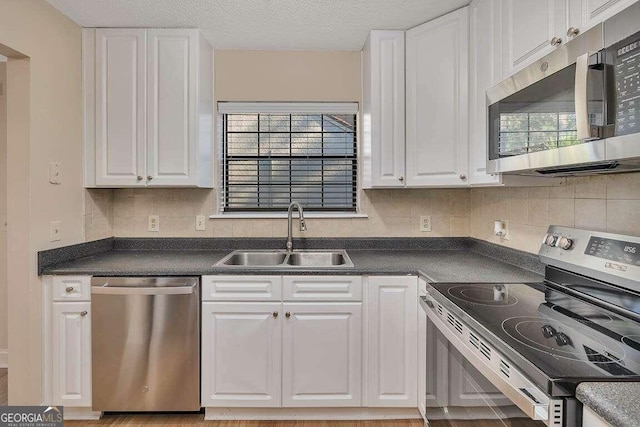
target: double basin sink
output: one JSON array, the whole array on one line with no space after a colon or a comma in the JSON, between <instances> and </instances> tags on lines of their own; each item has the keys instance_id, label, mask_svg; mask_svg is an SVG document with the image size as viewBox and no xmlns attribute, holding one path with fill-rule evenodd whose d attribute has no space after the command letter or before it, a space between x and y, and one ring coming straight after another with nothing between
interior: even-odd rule
<instances>
[{"instance_id":1,"label":"double basin sink","mask_svg":"<svg viewBox=\"0 0 640 427\"><path fill-rule=\"evenodd\" d=\"M353 264L345 250L297 250L289 252L282 250L238 250L232 252L214 265L217 267L249 267L272 268L324 268L347 267L353 267Z\"/></svg>"}]
</instances>

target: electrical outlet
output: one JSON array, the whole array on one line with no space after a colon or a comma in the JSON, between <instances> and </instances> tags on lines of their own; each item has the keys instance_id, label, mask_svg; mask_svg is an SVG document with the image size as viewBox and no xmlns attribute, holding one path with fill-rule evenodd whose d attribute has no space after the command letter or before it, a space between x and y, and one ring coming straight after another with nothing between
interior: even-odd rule
<instances>
[{"instance_id":1,"label":"electrical outlet","mask_svg":"<svg viewBox=\"0 0 640 427\"><path fill-rule=\"evenodd\" d=\"M510 226L509 221L505 220L503 220L504 228L504 233L506 233L502 236L500 236L501 240L511 241L510 234Z\"/></svg>"},{"instance_id":2,"label":"electrical outlet","mask_svg":"<svg viewBox=\"0 0 640 427\"><path fill-rule=\"evenodd\" d=\"M61 222L62 221L52 221L50 224L50 240L51 242L60 241L62 237Z\"/></svg>"},{"instance_id":3,"label":"electrical outlet","mask_svg":"<svg viewBox=\"0 0 640 427\"><path fill-rule=\"evenodd\" d=\"M158 215L149 215L148 220L148 231L151 232L159 232L160 230L159 217Z\"/></svg>"},{"instance_id":4,"label":"electrical outlet","mask_svg":"<svg viewBox=\"0 0 640 427\"><path fill-rule=\"evenodd\" d=\"M62 177L61 164L58 162L50 162L49 167L50 165L49 174L49 182L52 184L61 184L62 182Z\"/></svg>"},{"instance_id":5,"label":"electrical outlet","mask_svg":"<svg viewBox=\"0 0 640 427\"><path fill-rule=\"evenodd\" d=\"M206 229L206 219L204 215L197 215L196 218L196 223L195 227L196 231L205 231Z\"/></svg>"},{"instance_id":6,"label":"electrical outlet","mask_svg":"<svg viewBox=\"0 0 640 427\"><path fill-rule=\"evenodd\" d=\"M431 226L431 216L429 215L427 216L420 216L420 231L423 232L430 232L432 231Z\"/></svg>"}]
</instances>

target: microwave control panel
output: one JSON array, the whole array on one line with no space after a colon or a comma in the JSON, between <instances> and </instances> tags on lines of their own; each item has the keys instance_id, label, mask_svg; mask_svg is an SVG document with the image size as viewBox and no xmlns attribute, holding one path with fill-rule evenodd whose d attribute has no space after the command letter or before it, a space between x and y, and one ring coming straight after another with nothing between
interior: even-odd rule
<instances>
[{"instance_id":1,"label":"microwave control panel","mask_svg":"<svg viewBox=\"0 0 640 427\"><path fill-rule=\"evenodd\" d=\"M625 135L640 132L640 32L633 36L624 40L612 47L612 51L614 59L614 67L616 98L616 124L615 135Z\"/></svg>"}]
</instances>

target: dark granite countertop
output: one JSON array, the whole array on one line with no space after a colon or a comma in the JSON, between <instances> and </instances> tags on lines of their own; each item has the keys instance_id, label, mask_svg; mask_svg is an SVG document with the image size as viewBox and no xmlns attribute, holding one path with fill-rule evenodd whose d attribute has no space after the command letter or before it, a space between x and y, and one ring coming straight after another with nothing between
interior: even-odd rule
<instances>
[{"instance_id":1,"label":"dark granite countertop","mask_svg":"<svg viewBox=\"0 0 640 427\"><path fill-rule=\"evenodd\" d=\"M298 248L346 248L354 264L354 268L332 268L328 269L219 267L213 265L234 249L280 248L282 242L266 239L110 239L41 252L39 256L39 273L49 275L158 276L202 275L219 274L283 274L406 275L421 275L431 282L535 282L541 280L542 267L534 255L467 238L445 239L342 239L309 240L296 242Z\"/></svg>"},{"instance_id":2,"label":"dark granite countertop","mask_svg":"<svg viewBox=\"0 0 640 427\"><path fill-rule=\"evenodd\" d=\"M590 408L606 421L614 427L636 427L640 425L640 402L637 398L640 394L640 382L620 382L590 383L586 382L579 385L576 392L577 397L585 406Z\"/></svg>"}]
</instances>

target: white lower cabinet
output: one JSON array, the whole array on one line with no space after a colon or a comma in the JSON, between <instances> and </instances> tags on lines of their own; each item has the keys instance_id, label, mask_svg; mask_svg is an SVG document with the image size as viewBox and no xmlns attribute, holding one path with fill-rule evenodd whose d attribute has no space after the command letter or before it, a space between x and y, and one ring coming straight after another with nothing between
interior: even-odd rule
<instances>
[{"instance_id":1,"label":"white lower cabinet","mask_svg":"<svg viewBox=\"0 0 640 427\"><path fill-rule=\"evenodd\" d=\"M53 302L52 307L52 390L52 404L75 407L82 407L91 406L91 325L90 302Z\"/></svg>"},{"instance_id":2,"label":"white lower cabinet","mask_svg":"<svg viewBox=\"0 0 640 427\"><path fill-rule=\"evenodd\" d=\"M416 277L404 276L369 277L367 306L368 314L367 328L368 342L368 400L366 407L418 407L417 397L418 315L418 281Z\"/></svg>"},{"instance_id":3,"label":"white lower cabinet","mask_svg":"<svg viewBox=\"0 0 640 427\"><path fill-rule=\"evenodd\" d=\"M253 407L277 407L281 406L282 328L281 303L222 303L202 302L202 371L201 376L202 392L201 397L203 406Z\"/></svg>"},{"instance_id":4,"label":"white lower cabinet","mask_svg":"<svg viewBox=\"0 0 640 427\"><path fill-rule=\"evenodd\" d=\"M362 323L361 319L362 303L285 303L283 307L285 314L283 329L283 358L282 387L284 407L361 407Z\"/></svg>"},{"instance_id":5,"label":"white lower cabinet","mask_svg":"<svg viewBox=\"0 0 640 427\"><path fill-rule=\"evenodd\" d=\"M593 410L585 406L584 405L583 410L582 427L612 427L612 425L605 420Z\"/></svg>"}]
</instances>

